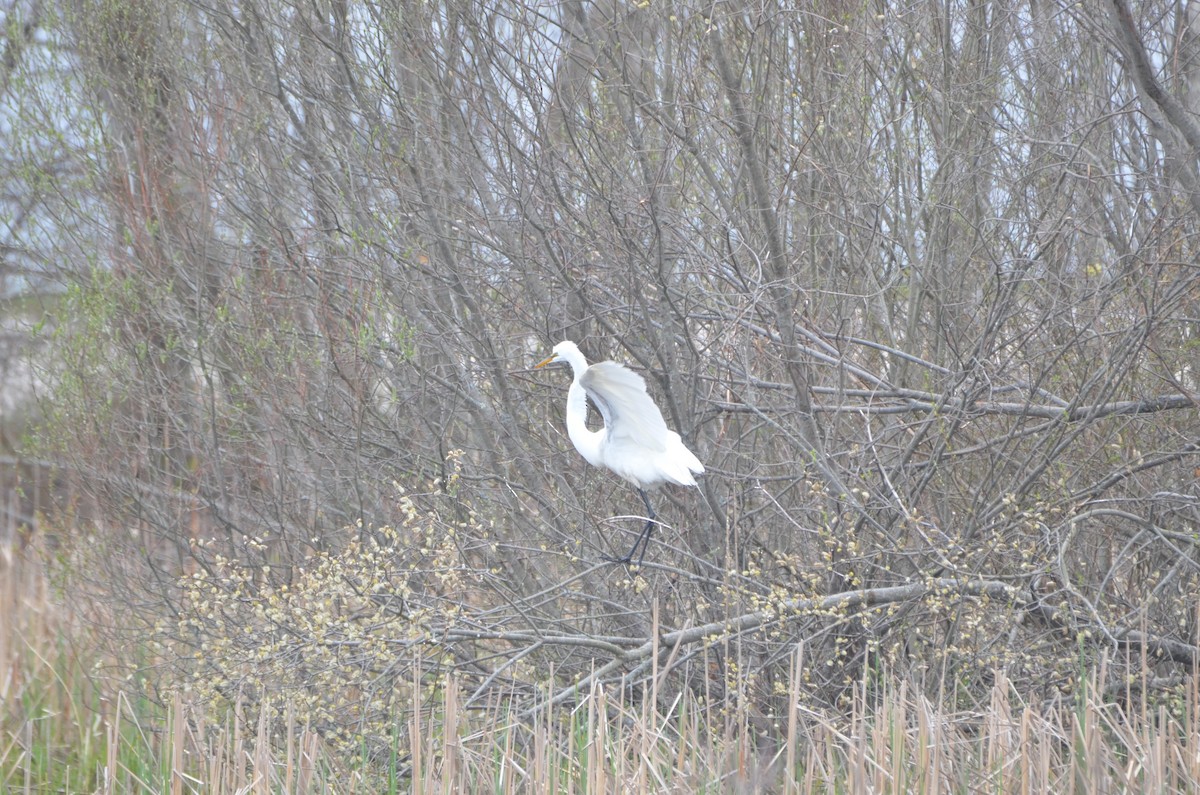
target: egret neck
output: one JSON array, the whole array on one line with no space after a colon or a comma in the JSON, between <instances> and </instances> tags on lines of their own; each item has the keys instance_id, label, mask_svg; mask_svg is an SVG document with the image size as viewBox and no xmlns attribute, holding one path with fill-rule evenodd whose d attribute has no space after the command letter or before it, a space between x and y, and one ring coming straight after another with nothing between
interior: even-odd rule
<instances>
[{"instance_id":1,"label":"egret neck","mask_svg":"<svg viewBox=\"0 0 1200 795\"><path fill-rule=\"evenodd\" d=\"M606 430L592 431L588 429L586 424L587 410L587 395L579 380L587 365L580 366L574 361L570 361L575 377L568 391L566 410L566 422L568 435L577 450L589 464L598 467L603 466L602 443Z\"/></svg>"}]
</instances>

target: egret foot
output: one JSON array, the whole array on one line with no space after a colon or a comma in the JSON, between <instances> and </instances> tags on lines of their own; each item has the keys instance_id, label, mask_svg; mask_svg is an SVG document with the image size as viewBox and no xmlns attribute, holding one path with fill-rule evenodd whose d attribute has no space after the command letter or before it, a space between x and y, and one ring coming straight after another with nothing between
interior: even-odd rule
<instances>
[{"instance_id":1,"label":"egret foot","mask_svg":"<svg viewBox=\"0 0 1200 795\"><path fill-rule=\"evenodd\" d=\"M607 562L617 563L637 568L641 567L647 550L649 541L656 523L654 519L650 518L627 554L621 558L609 557L604 558ZM641 547L641 552L637 557L637 561L634 565L634 556ZM647 499L647 508L650 505ZM650 515L653 517L653 510Z\"/></svg>"}]
</instances>

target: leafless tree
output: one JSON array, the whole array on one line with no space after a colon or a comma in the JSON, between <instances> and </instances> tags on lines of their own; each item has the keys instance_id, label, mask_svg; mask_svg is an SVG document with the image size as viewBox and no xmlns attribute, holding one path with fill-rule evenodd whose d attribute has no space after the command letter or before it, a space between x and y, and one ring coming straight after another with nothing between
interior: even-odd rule
<instances>
[{"instance_id":1,"label":"leafless tree","mask_svg":"<svg viewBox=\"0 0 1200 795\"><path fill-rule=\"evenodd\" d=\"M27 197L55 233L21 243L66 283L44 448L86 485L113 546L138 552L110 558L149 615L181 609L179 574L217 572L214 554L272 567L260 586L292 577L316 549L335 553L404 521L413 494L442 528L475 528L457 564L480 574L474 594L452 600L475 624L443 629L458 664L488 686L510 680L517 659L552 665L565 679L597 669L635 681L649 673L614 637L642 645L661 629L683 645L669 652L680 686L698 686L735 663L764 671L747 703L768 704L772 664L802 641L816 660L813 697L835 699L864 664L976 684L998 665L1031 691L1071 689L1085 632L1088 657L1154 648L1166 670L1183 671L1197 644L1197 340L1197 16L1192 4L1007 4L873 5L704 2L308 3L76 3L45 25L49 63L28 96L60 99L57 113L20 119L26 130L62 125L63 172L37 170L47 190ZM673 492L643 571L597 564L637 532L636 500L619 480L584 465L564 437L564 380L528 369L556 340L572 337L592 359L616 358L642 371L666 417L707 465L703 498Z\"/></svg>"}]
</instances>

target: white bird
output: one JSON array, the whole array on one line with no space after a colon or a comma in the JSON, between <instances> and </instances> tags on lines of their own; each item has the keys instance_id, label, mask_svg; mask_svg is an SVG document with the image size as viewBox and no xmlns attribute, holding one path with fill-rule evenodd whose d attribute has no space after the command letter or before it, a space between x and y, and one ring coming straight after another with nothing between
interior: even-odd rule
<instances>
[{"instance_id":1,"label":"white bird","mask_svg":"<svg viewBox=\"0 0 1200 795\"><path fill-rule=\"evenodd\" d=\"M566 420L568 435L578 452L592 465L609 469L635 486L648 512L647 523L627 555L613 561L630 565L640 545L637 565L641 565L657 518L645 491L667 482L683 486L697 486L695 476L704 472L704 466L684 444L678 434L668 429L660 411L647 393L643 378L623 365L610 361L589 365L575 342L563 341L554 346L553 355L537 365L535 369L555 363L569 363L575 375L567 395ZM604 420L604 427L597 431L588 430L586 423L588 397L597 406Z\"/></svg>"}]
</instances>

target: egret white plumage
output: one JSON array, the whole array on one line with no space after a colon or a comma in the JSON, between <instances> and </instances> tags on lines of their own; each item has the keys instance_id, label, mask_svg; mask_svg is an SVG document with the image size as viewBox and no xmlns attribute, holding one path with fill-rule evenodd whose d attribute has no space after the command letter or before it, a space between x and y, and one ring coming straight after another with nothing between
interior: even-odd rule
<instances>
[{"instance_id":1,"label":"egret white plumage","mask_svg":"<svg viewBox=\"0 0 1200 795\"><path fill-rule=\"evenodd\" d=\"M590 365L574 341L563 341L554 346L553 355L537 365L535 369L555 363L569 363L574 377L567 396L566 421L568 435L578 452L593 466L607 468L634 485L642 499L648 512L648 521L627 555L614 561L629 564L640 546L639 567L644 557L657 518L645 491L666 483L696 487L695 476L705 472L702 463L683 443L679 435L668 428L659 409L647 393L643 378L618 362L608 361ZM588 397L599 410L605 425L598 431L589 430L586 423Z\"/></svg>"}]
</instances>

